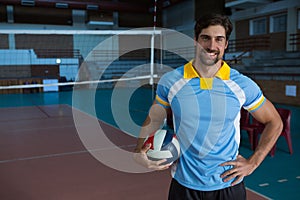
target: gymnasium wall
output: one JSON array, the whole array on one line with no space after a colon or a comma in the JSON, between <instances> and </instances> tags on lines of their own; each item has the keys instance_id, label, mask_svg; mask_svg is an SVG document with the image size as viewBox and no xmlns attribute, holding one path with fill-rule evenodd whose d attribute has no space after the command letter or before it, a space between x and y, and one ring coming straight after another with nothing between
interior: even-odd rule
<instances>
[{"instance_id":1,"label":"gymnasium wall","mask_svg":"<svg viewBox=\"0 0 300 200\"><path fill-rule=\"evenodd\" d=\"M260 86L263 91L265 95L270 101L274 103L278 103L287 105L300 106L300 81L292 80L255 80L256 83ZM296 96L289 96L290 94L286 94L291 92L292 93L296 92ZM294 92L293 90L296 86L296 90ZM289 89L293 89L290 92ZM288 86L293 86L291 87Z\"/></svg>"}]
</instances>

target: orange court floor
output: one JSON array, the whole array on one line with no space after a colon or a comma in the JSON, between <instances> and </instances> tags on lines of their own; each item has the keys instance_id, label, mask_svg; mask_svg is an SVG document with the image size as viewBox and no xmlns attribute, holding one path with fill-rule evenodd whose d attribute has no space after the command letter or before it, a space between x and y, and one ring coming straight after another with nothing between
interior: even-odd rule
<instances>
[{"instance_id":1,"label":"orange court floor","mask_svg":"<svg viewBox=\"0 0 300 200\"><path fill-rule=\"evenodd\" d=\"M112 168L104 164L97 159L86 149L77 133L72 113L72 107L68 105L61 104L57 105L0 108L0 200L101 200L155 200L162 200L167 199L169 183L171 178L169 170L156 172L140 173L135 173L123 172ZM109 134L109 138L113 144L129 152L133 150L136 139L109 125L99 120L99 123L104 131ZM268 199L252 190L247 189L247 194L248 200L261 200ZM79 113L85 118L94 118L84 113ZM107 149L99 150L100 151L106 151Z\"/></svg>"}]
</instances>

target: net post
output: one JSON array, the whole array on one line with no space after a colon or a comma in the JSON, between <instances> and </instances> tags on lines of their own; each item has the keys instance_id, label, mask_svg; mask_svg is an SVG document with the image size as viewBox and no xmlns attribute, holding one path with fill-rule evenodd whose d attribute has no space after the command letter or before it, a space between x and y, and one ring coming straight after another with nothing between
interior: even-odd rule
<instances>
[{"instance_id":1,"label":"net post","mask_svg":"<svg viewBox=\"0 0 300 200\"><path fill-rule=\"evenodd\" d=\"M151 36L151 50L150 65L150 77L149 84L152 85L153 85L154 80L153 82L154 68L154 39L155 35L154 32Z\"/></svg>"}]
</instances>

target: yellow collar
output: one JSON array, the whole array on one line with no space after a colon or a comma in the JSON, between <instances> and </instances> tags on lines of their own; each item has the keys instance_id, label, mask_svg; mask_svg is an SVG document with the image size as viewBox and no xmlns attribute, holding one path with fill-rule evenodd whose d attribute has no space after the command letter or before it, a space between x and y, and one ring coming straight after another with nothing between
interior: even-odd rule
<instances>
[{"instance_id":1,"label":"yellow collar","mask_svg":"<svg viewBox=\"0 0 300 200\"><path fill-rule=\"evenodd\" d=\"M195 69L192 64L193 60L184 65L184 71L183 78L189 79L192 78L201 78ZM221 67L216 74L215 77L217 77L223 80L229 80L230 78L230 68L226 62L224 60L223 63Z\"/></svg>"},{"instance_id":2,"label":"yellow collar","mask_svg":"<svg viewBox=\"0 0 300 200\"><path fill-rule=\"evenodd\" d=\"M201 78L195 69L192 64L193 61L188 62L190 63L185 64L183 78L189 79L194 78L199 78L200 80L200 88L203 89L209 90L212 89L213 83L213 78ZM220 78L222 80L229 80L230 78L230 68L227 63L223 61L223 63L221 67L218 71L215 76L216 77Z\"/></svg>"}]
</instances>

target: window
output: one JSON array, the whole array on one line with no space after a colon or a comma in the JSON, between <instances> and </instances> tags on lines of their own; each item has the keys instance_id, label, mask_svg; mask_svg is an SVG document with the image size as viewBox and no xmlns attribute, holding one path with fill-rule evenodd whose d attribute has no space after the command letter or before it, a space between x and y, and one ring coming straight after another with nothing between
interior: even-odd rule
<instances>
[{"instance_id":1,"label":"window","mask_svg":"<svg viewBox=\"0 0 300 200\"><path fill-rule=\"evenodd\" d=\"M250 21L250 35L254 35L265 34L267 33L267 25L266 25L267 23L266 18L257 18L259 19L254 19Z\"/></svg>"},{"instance_id":2,"label":"window","mask_svg":"<svg viewBox=\"0 0 300 200\"><path fill-rule=\"evenodd\" d=\"M270 32L285 32L287 29L287 15L285 14L280 14L282 15L271 16L270 21Z\"/></svg>"}]
</instances>

